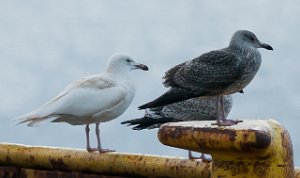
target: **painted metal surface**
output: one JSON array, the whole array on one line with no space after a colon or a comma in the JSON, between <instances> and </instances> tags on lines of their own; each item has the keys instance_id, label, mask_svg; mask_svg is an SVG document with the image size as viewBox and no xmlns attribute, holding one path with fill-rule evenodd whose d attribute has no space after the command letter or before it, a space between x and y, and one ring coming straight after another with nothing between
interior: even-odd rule
<instances>
[{"instance_id":1,"label":"painted metal surface","mask_svg":"<svg viewBox=\"0 0 300 178\"><path fill-rule=\"evenodd\" d=\"M135 177L153 177L176 178L209 178L210 174L211 164L182 158L167 157L137 154L113 153L108 153L102 154L95 152L90 153L84 150L74 149L29 146L3 143L0 146L0 166L13 166L22 168L39 169L47 169L52 171L59 170L57 171L83 172L107 175Z\"/></svg>"},{"instance_id":2,"label":"painted metal surface","mask_svg":"<svg viewBox=\"0 0 300 178\"><path fill-rule=\"evenodd\" d=\"M34 169L22 168L7 166L0 166L0 177L3 178L129 178L131 177L117 176L103 175L97 174L93 174L81 172L75 172L77 171L71 172L52 170L44 170Z\"/></svg>"},{"instance_id":3,"label":"painted metal surface","mask_svg":"<svg viewBox=\"0 0 300 178\"><path fill-rule=\"evenodd\" d=\"M224 127L212 126L210 121L200 122L182 122L165 124L159 129L158 136L162 143L171 146L207 153L212 155L212 162L204 162L179 158L137 154L115 153L109 153L101 154L97 152L90 153L84 150L76 149L30 146L5 143L0 143L0 177L14 178L61 177L83 178L87 177L96 178L120 178L141 177L174 178L249 178L300 178L300 168L294 168L292 144L287 130L274 120L249 120L234 126Z\"/></svg>"},{"instance_id":4,"label":"painted metal surface","mask_svg":"<svg viewBox=\"0 0 300 178\"><path fill-rule=\"evenodd\" d=\"M292 145L290 137L286 129L274 120L248 120L233 126L225 127L221 127L210 125L214 121L196 122L187 122L169 123L162 126L161 127L158 133L158 137L163 144L176 147L207 153L212 155L212 168L211 177L216 178L263 178L293 178L298 173L294 171Z\"/></svg>"}]
</instances>

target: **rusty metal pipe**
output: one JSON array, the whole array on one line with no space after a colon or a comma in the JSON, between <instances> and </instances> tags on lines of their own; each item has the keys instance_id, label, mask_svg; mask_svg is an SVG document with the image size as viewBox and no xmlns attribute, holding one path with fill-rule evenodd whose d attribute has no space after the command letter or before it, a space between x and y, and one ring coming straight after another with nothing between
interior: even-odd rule
<instances>
[{"instance_id":1,"label":"rusty metal pipe","mask_svg":"<svg viewBox=\"0 0 300 178\"><path fill-rule=\"evenodd\" d=\"M20 145L5 143L0 143L0 166L15 166L24 168L43 169L69 171L77 171L107 175L113 175L141 177L158 177L173 178L177 177L184 178L210 178L210 163L204 163L181 158L167 157L137 154L115 153L108 153L102 154L95 152L90 153L84 150L76 149L30 146Z\"/></svg>"},{"instance_id":2,"label":"rusty metal pipe","mask_svg":"<svg viewBox=\"0 0 300 178\"><path fill-rule=\"evenodd\" d=\"M295 177L293 161L293 153L291 139L286 129L274 120L248 120L236 125L225 127L221 127L210 125L215 121L195 122L186 122L170 123L162 125L158 133L158 137L161 142L166 145L181 148L207 153L212 155L212 178L225 177L229 177L236 178L240 177L259 178L275 178L273 177L290 178Z\"/></svg>"}]
</instances>

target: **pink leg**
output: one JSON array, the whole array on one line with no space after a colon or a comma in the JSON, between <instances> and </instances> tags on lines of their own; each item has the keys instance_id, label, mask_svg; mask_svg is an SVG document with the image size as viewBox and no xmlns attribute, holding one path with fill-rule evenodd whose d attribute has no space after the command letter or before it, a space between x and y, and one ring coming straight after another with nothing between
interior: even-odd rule
<instances>
[{"instance_id":1,"label":"pink leg","mask_svg":"<svg viewBox=\"0 0 300 178\"><path fill-rule=\"evenodd\" d=\"M100 136L100 131L99 127L100 123L96 123L96 128L95 129L97 140L97 145L98 143L97 149L100 153L113 152L115 152L115 150L106 149L102 149L101 145Z\"/></svg>"},{"instance_id":2,"label":"pink leg","mask_svg":"<svg viewBox=\"0 0 300 178\"><path fill-rule=\"evenodd\" d=\"M228 120L225 118L224 109L223 96L218 96L216 104L217 112L217 122L212 124L212 125L225 126L229 126L234 125L240 122L243 122L240 120Z\"/></svg>"},{"instance_id":3,"label":"pink leg","mask_svg":"<svg viewBox=\"0 0 300 178\"><path fill-rule=\"evenodd\" d=\"M87 151L92 151L91 146L90 148L89 134L90 129L89 128L89 124L86 124L85 130L86 134L86 147Z\"/></svg>"}]
</instances>

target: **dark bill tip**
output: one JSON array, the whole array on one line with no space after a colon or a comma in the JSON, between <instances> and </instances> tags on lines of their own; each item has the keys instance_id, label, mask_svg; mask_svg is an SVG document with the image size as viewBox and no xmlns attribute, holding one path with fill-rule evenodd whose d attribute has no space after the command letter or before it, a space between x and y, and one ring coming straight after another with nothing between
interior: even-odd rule
<instances>
[{"instance_id":1,"label":"dark bill tip","mask_svg":"<svg viewBox=\"0 0 300 178\"><path fill-rule=\"evenodd\" d=\"M149 70L147 66L143 64L139 64L135 65L135 67L142 70L147 71Z\"/></svg>"},{"instance_id":2,"label":"dark bill tip","mask_svg":"<svg viewBox=\"0 0 300 178\"><path fill-rule=\"evenodd\" d=\"M268 50L273 50L273 49L270 45L263 43L260 45L263 49L264 48Z\"/></svg>"}]
</instances>

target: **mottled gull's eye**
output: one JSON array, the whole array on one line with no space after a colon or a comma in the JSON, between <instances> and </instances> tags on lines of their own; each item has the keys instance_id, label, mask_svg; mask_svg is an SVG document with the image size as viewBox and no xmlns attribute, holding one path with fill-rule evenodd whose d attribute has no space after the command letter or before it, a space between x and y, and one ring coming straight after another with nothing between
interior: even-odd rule
<instances>
[{"instance_id":1,"label":"mottled gull's eye","mask_svg":"<svg viewBox=\"0 0 300 178\"><path fill-rule=\"evenodd\" d=\"M250 34L249 38L251 41L255 41L255 37L251 35Z\"/></svg>"}]
</instances>

